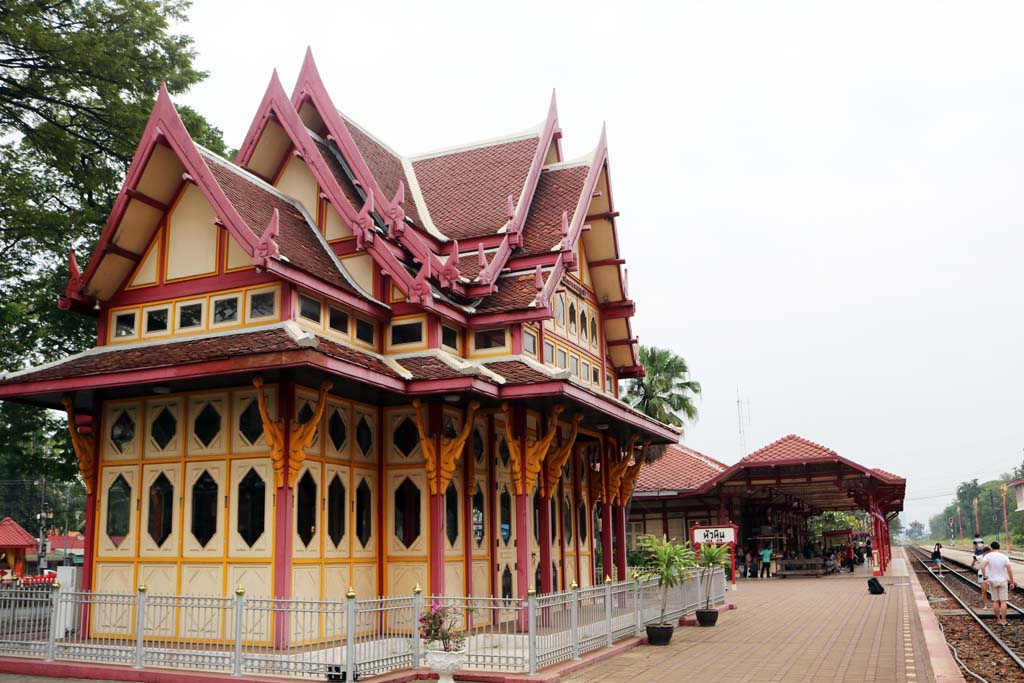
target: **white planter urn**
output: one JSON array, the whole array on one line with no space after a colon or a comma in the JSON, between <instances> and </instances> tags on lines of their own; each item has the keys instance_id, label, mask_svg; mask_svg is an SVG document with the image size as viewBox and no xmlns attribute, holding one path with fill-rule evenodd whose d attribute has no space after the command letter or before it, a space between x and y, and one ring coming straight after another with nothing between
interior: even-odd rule
<instances>
[{"instance_id":1,"label":"white planter urn","mask_svg":"<svg viewBox=\"0 0 1024 683\"><path fill-rule=\"evenodd\" d=\"M452 673L465 667L468 661L468 653L464 650L447 651L427 648L425 656L426 665L430 670L438 675L439 683L453 683Z\"/></svg>"}]
</instances>

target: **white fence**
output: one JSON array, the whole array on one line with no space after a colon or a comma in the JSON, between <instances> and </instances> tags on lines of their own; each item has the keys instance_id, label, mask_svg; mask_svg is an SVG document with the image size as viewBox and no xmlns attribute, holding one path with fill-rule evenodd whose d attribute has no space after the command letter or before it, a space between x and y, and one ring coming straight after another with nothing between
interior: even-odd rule
<instances>
[{"instance_id":1,"label":"white fence","mask_svg":"<svg viewBox=\"0 0 1024 683\"><path fill-rule=\"evenodd\" d=\"M643 633L645 626L660 620L661 592L655 581L641 579L518 599L412 595L406 597L335 601L282 600L245 597L244 592L230 598L136 594L104 594L42 588L12 588L0 590L0 656L128 665L137 668L163 668L336 681L353 680L420 665L419 617L424 607L435 604L459 609L466 638L468 669L528 673ZM722 569L704 577L692 576L670 591L665 618L671 622L695 611L703 603L707 581L711 582L712 605L724 604L726 583Z\"/></svg>"}]
</instances>

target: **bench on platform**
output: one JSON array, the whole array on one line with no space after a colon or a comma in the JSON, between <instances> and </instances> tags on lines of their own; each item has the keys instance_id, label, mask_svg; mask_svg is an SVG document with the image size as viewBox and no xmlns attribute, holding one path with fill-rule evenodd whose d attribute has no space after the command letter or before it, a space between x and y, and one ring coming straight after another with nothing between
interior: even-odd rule
<instances>
[{"instance_id":1,"label":"bench on platform","mask_svg":"<svg viewBox=\"0 0 1024 683\"><path fill-rule=\"evenodd\" d=\"M826 573L826 569L821 558L814 558L808 559L798 558L798 559L778 560L779 569L774 574L779 577L794 576L821 576Z\"/></svg>"}]
</instances>

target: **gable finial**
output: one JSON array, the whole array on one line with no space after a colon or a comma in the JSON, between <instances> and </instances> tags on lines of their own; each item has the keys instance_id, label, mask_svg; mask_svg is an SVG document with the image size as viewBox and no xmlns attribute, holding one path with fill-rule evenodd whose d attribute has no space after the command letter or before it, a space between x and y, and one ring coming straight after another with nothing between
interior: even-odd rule
<instances>
[{"instance_id":1,"label":"gable finial","mask_svg":"<svg viewBox=\"0 0 1024 683\"><path fill-rule=\"evenodd\" d=\"M452 240L448 252L448 257L443 267L442 273L443 277L448 285L459 280L460 274L458 269L459 253L459 245L457 240Z\"/></svg>"},{"instance_id":2,"label":"gable finial","mask_svg":"<svg viewBox=\"0 0 1024 683\"><path fill-rule=\"evenodd\" d=\"M477 258L479 267L482 269L486 268L487 264L487 259L484 250L484 246L482 242L479 242L477 249Z\"/></svg>"},{"instance_id":3,"label":"gable finial","mask_svg":"<svg viewBox=\"0 0 1024 683\"><path fill-rule=\"evenodd\" d=\"M400 180L394 196L385 210L385 216L388 226L389 233L397 238L403 235L405 231L405 214L402 206L405 201L405 189L404 182Z\"/></svg>"},{"instance_id":4,"label":"gable finial","mask_svg":"<svg viewBox=\"0 0 1024 683\"><path fill-rule=\"evenodd\" d=\"M538 264L535 270L535 288L539 291L543 289L544 285L544 280L541 266Z\"/></svg>"},{"instance_id":5,"label":"gable finial","mask_svg":"<svg viewBox=\"0 0 1024 683\"><path fill-rule=\"evenodd\" d=\"M367 193L365 197L364 203L355 220L352 227L356 238L356 249L361 251L365 249L366 245L373 243L373 219L371 215L374 209L373 193Z\"/></svg>"},{"instance_id":6,"label":"gable finial","mask_svg":"<svg viewBox=\"0 0 1024 683\"><path fill-rule=\"evenodd\" d=\"M569 230L569 224L567 211L563 211L561 217L561 224L560 228L562 237L565 238L568 236Z\"/></svg>"},{"instance_id":7,"label":"gable finial","mask_svg":"<svg viewBox=\"0 0 1024 683\"><path fill-rule=\"evenodd\" d=\"M521 231L521 226L516 223L515 216L515 205L513 196L510 194L507 198L506 212L508 219L508 225L507 232L510 245L514 248L522 246Z\"/></svg>"},{"instance_id":8,"label":"gable finial","mask_svg":"<svg viewBox=\"0 0 1024 683\"><path fill-rule=\"evenodd\" d=\"M275 208L268 224L261 235L256 247L253 257L253 263L258 269L266 270L269 260L273 258L278 258L280 254L278 245L276 241L279 231L279 211Z\"/></svg>"}]
</instances>

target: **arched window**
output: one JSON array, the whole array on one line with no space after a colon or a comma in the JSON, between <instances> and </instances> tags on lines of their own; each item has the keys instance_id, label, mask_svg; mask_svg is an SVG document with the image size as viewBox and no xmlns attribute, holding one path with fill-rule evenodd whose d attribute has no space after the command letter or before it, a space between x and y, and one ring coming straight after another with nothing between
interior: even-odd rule
<instances>
[{"instance_id":1,"label":"arched window","mask_svg":"<svg viewBox=\"0 0 1024 683\"><path fill-rule=\"evenodd\" d=\"M580 316L580 333L581 339L585 344L588 340L588 320L587 316L585 312L581 311Z\"/></svg>"},{"instance_id":2,"label":"arched window","mask_svg":"<svg viewBox=\"0 0 1024 683\"><path fill-rule=\"evenodd\" d=\"M593 316L590 321L590 342L592 346L597 347L599 339L598 336L598 326L596 316Z\"/></svg>"},{"instance_id":3,"label":"arched window","mask_svg":"<svg viewBox=\"0 0 1024 683\"><path fill-rule=\"evenodd\" d=\"M316 532L316 521L318 504L317 483L308 469L303 475L297 485L296 498L296 531L305 548L309 546Z\"/></svg>"},{"instance_id":4,"label":"arched window","mask_svg":"<svg viewBox=\"0 0 1024 683\"><path fill-rule=\"evenodd\" d=\"M569 327L568 331L571 335L575 335L577 332L577 316L575 302L570 303L568 311Z\"/></svg>"},{"instance_id":5,"label":"arched window","mask_svg":"<svg viewBox=\"0 0 1024 683\"><path fill-rule=\"evenodd\" d=\"M554 317L557 326L564 327L565 325L565 309L563 296L559 294L555 296L554 307Z\"/></svg>"}]
</instances>

